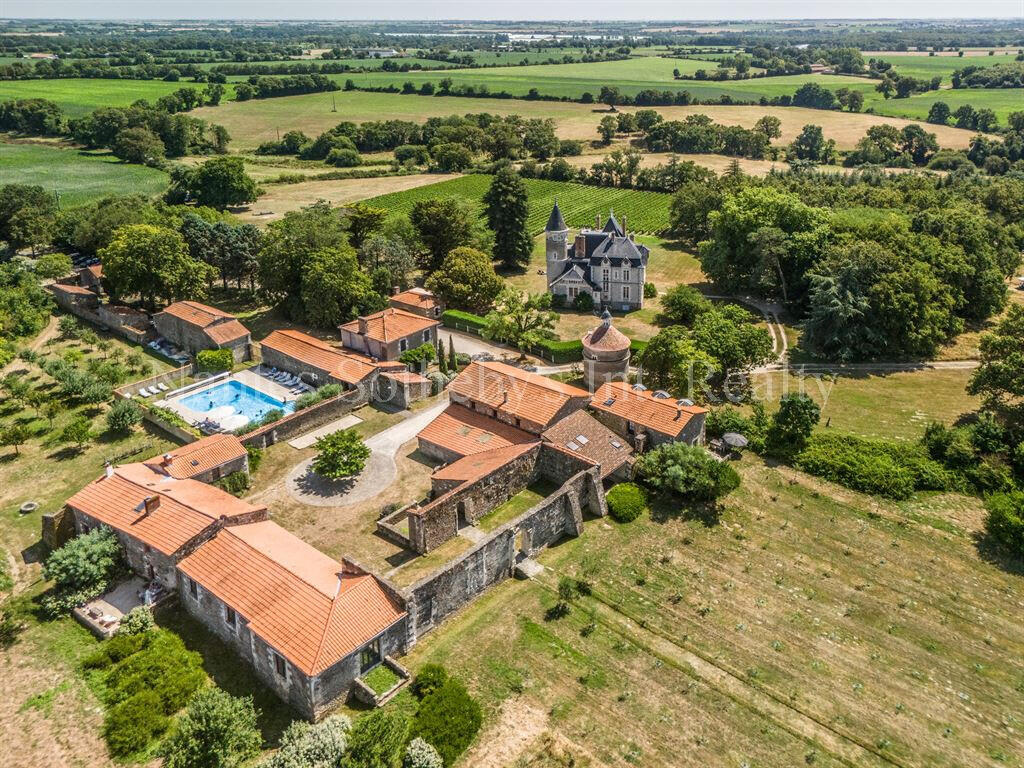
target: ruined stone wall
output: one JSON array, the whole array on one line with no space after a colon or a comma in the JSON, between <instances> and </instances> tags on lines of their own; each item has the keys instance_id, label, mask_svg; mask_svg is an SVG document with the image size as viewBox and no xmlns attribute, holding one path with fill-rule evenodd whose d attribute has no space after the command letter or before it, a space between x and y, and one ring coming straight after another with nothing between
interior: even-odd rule
<instances>
[{"instance_id":1,"label":"ruined stone wall","mask_svg":"<svg viewBox=\"0 0 1024 768\"><path fill-rule=\"evenodd\" d=\"M457 535L459 511L463 513L467 522L473 523L524 489L538 478L539 471L538 462L541 446L537 446L489 474L475 481L461 484L436 498L430 503L409 513L409 537L414 549L421 554L427 553Z\"/></svg>"}]
</instances>

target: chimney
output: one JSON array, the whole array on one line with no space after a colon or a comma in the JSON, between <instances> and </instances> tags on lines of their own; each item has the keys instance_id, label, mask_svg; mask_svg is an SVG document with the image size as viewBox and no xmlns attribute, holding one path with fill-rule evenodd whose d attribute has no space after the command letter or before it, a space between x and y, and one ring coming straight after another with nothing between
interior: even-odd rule
<instances>
[{"instance_id":1,"label":"chimney","mask_svg":"<svg viewBox=\"0 0 1024 768\"><path fill-rule=\"evenodd\" d=\"M585 243L586 239L584 234L582 232L577 235L574 246L574 258L582 258L586 256L586 247Z\"/></svg>"},{"instance_id":2,"label":"chimney","mask_svg":"<svg viewBox=\"0 0 1024 768\"><path fill-rule=\"evenodd\" d=\"M627 216L623 214L622 228L624 235L626 234L627 230Z\"/></svg>"},{"instance_id":3,"label":"chimney","mask_svg":"<svg viewBox=\"0 0 1024 768\"><path fill-rule=\"evenodd\" d=\"M397 295L400 293L400 289L398 285L394 285L392 291L392 296Z\"/></svg>"},{"instance_id":4,"label":"chimney","mask_svg":"<svg viewBox=\"0 0 1024 768\"><path fill-rule=\"evenodd\" d=\"M682 409L681 407L677 407L676 416L675 414L674 420L679 420L681 417L682 413Z\"/></svg>"},{"instance_id":5,"label":"chimney","mask_svg":"<svg viewBox=\"0 0 1024 768\"><path fill-rule=\"evenodd\" d=\"M165 467L169 466L172 462L173 458L171 454L167 453L162 456L161 461L161 466Z\"/></svg>"},{"instance_id":6,"label":"chimney","mask_svg":"<svg viewBox=\"0 0 1024 768\"><path fill-rule=\"evenodd\" d=\"M599 230L601 229L600 214L596 212L595 217L595 229Z\"/></svg>"},{"instance_id":7,"label":"chimney","mask_svg":"<svg viewBox=\"0 0 1024 768\"><path fill-rule=\"evenodd\" d=\"M148 515L156 511L160 506L160 498L157 494L153 496L147 496L144 500L144 515Z\"/></svg>"},{"instance_id":8,"label":"chimney","mask_svg":"<svg viewBox=\"0 0 1024 768\"><path fill-rule=\"evenodd\" d=\"M105 464L105 477L108 478L112 477L114 474L114 468L108 460Z\"/></svg>"},{"instance_id":9,"label":"chimney","mask_svg":"<svg viewBox=\"0 0 1024 768\"><path fill-rule=\"evenodd\" d=\"M368 332L368 320L364 317L359 317L358 322L359 334L365 336Z\"/></svg>"}]
</instances>

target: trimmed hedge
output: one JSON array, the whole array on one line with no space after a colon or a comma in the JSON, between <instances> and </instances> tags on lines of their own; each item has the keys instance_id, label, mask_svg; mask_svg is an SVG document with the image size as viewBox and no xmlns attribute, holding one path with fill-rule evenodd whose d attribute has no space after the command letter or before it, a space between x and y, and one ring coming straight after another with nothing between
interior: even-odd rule
<instances>
[{"instance_id":1,"label":"trimmed hedge","mask_svg":"<svg viewBox=\"0 0 1024 768\"><path fill-rule=\"evenodd\" d=\"M442 323L445 327L454 328L479 334L486 325L485 319L479 315L459 310L446 310L441 317Z\"/></svg>"},{"instance_id":2,"label":"trimmed hedge","mask_svg":"<svg viewBox=\"0 0 1024 768\"><path fill-rule=\"evenodd\" d=\"M554 340L542 340L540 343L531 348L530 352L551 361L555 364L560 364L580 361L583 357L581 340L570 340L566 341Z\"/></svg>"},{"instance_id":3,"label":"trimmed hedge","mask_svg":"<svg viewBox=\"0 0 1024 768\"><path fill-rule=\"evenodd\" d=\"M606 495L609 513L612 518L621 523L631 522L641 515L647 505L646 491L634 483L617 483Z\"/></svg>"}]
</instances>

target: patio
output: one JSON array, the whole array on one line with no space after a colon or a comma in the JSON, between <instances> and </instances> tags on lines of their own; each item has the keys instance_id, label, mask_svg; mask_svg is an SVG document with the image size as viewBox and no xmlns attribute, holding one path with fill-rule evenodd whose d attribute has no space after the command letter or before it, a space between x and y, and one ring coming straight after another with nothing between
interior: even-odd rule
<instances>
[{"instance_id":1,"label":"patio","mask_svg":"<svg viewBox=\"0 0 1024 768\"><path fill-rule=\"evenodd\" d=\"M161 587L155 586L147 595L148 583L141 578L136 576L118 584L105 594L90 601L72 611L73 617L100 639L108 638L114 635L120 625L121 619L134 608L144 605L155 606L171 595Z\"/></svg>"}]
</instances>

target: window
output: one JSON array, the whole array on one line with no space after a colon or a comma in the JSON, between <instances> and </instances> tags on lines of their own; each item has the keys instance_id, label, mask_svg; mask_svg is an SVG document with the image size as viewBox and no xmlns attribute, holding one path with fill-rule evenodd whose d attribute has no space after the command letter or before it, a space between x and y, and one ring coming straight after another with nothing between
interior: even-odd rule
<instances>
[{"instance_id":1,"label":"window","mask_svg":"<svg viewBox=\"0 0 1024 768\"><path fill-rule=\"evenodd\" d=\"M216 466L212 471L212 479L216 481L220 479L222 475L221 468Z\"/></svg>"},{"instance_id":2,"label":"window","mask_svg":"<svg viewBox=\"0 0 1024 768\"><path fill-rule=\"evenodd\" d=\"M613 273L613 279L618 280L620 279L619 272L619 270L614 270Z\"/></svg>"},{"instance_id":3,"label":"window","mask_svg":"<svg viewBox=\"0 0 1024 768\"><path fill-rule=\"evenodd\" d=\"M408 350L408 339L399 339L399 352L403 352Z\"/></svg>"},{"instance_id":4,"label":"window","mask_svg":"<svg viewBox=\"0 0 1024 768\"><path fill-rule=\"evenodd\" d=\"M379 638L373 641L363 648L360 654L360 662L361 672L365 672L379 663L381 659L380 648L380 641Z\"/></svg>"},{"instance_id":5,"label":"window","mask_svg":"<svg viewBox=\"0 0 1024 768\"><path fill-rule=\"evenodd\" d=\"M578 296L579 292L579 286L567 286L567 297L570 299L574 299Z\"/></svg>"},{"instance_id":6,"label":"window","mask_svg":"<svg viewBox=\"0 0 1024 768\"><path fill-rule=\"evenodd\" d=\"M609 288L609 276L610 270L606 268L602 270L602 291L607 292Z\"/></svg>"},{"instance_id":7,"label":"window","mask_svg":"<svg viewBox=\"0 0 1024 768\"><path fill-rule=\"evenodd\" d=\"M622 286L622 300L630 300L630 286Z\"/></svg>"},{"instance_id":8,"label":"window","mask_svg":"<svg viewBox=\"0 0 1024 768\"><path fill-rule=\"evenodd\" d=\"M624 269L622 273L622 277L623 281L629 281L630 279L630 270L626 269Z\"/></svg>"},{"instance_id":9,"label":"window","mask_svg":"<svg viewBox=\"0 0 1024 768\"><path fill-rule=\"evenodd\" d=\"M424 343L427 343L431 341L431 331L432 330L428 329L423 332L422 338Z\"/></svg>"},{"instance_id":10,"label":"window","mask_svg":"<svg viewBox=\"0 0 1024 768\"><path fill-rule=\"evenodd\" d=\"M192 598L198 600L198 587L197 583L193 580L189 578L189 591Z\"/></svg>"},{"instance_id":11,"label":"window","mask_svg":"<svg viewBox=\"0 0 1024 768\"><path fill-rule=\"evenodd\" d=\"M286 677L287 670L285 661L281 655L275 652L272 652L275 670L278 675L282 677Z\"/></svg>"},{"instance_id":12,"label":"window","mask_svg":"<svg viewBox=\"0 0 1024 768\"><path fill-rule=\"evenodd\" d=\"M236 626L236 613L233 609L229 607L225 607L225 620L228 626L234 629Z\"/></svg>"}]
</instances>

